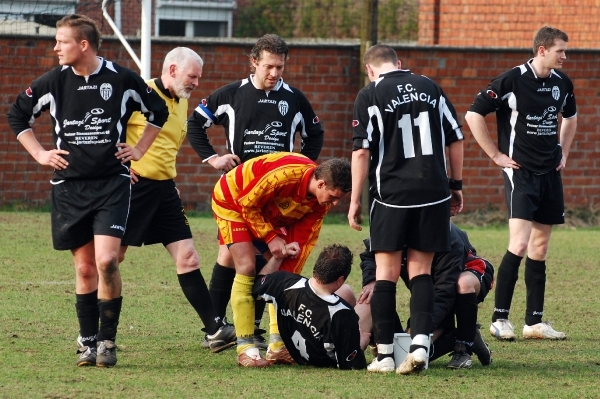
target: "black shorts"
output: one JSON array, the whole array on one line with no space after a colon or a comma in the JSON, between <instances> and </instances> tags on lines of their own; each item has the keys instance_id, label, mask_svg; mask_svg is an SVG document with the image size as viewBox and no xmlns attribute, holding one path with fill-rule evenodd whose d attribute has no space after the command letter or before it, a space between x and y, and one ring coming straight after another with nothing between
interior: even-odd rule
<instances>
[{"instance_id":1,"label":"black shorts","mask_svg":"<svg viewBox=\"0 0 600 399\"><path fill-rule=\"evenodd\" d=\"M503 172L505 184L505 195L509 219L514 218L522 219L547 225L564 224L564 208L563 187L560 172L554 170L543 174L537 174L522 168L518 169L504 168Z\"/></svg>"},{"instance_id":2,"label":"black shorts","mask_svg":"<svg viewBox=\"0 0 600 399\"><path fill-rule=\"evenodd\" d=\"M131 207L125 234L122 240L122 246L137 246L161 243L166 246L171 243L192 238L191 229L180 198L173 180L154 180L138 177L138 182L132 186Z\"/></svg>"},{"instance_id":3,"label":"black shorts","mask_svg":"<svg viewBox=\"0 0 600 399\"><path fill-rule=\"evenodd\" d=\"M401 208L389 206L377 201L373 201L370 214L370 227L371 251L375 252L382 251L401 251L405 245L413 249L424 252L444 252L450 250L450 202L448 200L437 204L423 207L407 208Z\"/></svg>"},{"instance_id":4,"label":"black shorts","mask_svg":"<svg viewBox=\"0 0 600 399\"><path fill-rule=\"evenodd\" d=\"M56 250L69 250L81 247L91 241L95 235L105 235L119 238L123 237L127 220L131 190L130 177L120 175L107 178L91 180L67 180L52 186L52 209L51 218L53 245Z\"/></svg>"}]
</instances>

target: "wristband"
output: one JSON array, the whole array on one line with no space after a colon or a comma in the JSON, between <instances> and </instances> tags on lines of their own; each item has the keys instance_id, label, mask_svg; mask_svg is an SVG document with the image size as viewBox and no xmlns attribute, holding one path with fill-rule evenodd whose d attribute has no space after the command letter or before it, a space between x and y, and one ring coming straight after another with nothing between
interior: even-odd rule
<instances>
[{"instance_id":1,"label":"wristband","mask_svg":"<svg viewBox=\"0 0 600 399\"><path fill-rule=\"evenodd\" d=\"M462 180L457 180L449 179L449 186L450 190L456 190L454 191L462 190Z\"/></svg>"}]
</instances>

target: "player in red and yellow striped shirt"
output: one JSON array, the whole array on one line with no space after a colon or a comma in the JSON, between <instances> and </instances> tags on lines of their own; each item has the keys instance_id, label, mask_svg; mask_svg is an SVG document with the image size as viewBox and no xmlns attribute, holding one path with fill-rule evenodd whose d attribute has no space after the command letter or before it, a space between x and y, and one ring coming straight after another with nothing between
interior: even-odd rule
<instances>
[{"instance_id":1,"label":"player in red and yellow striped shirt","mask_svg":"<svg viewBox=\"0 0 600 399\"><path fill-rule=\"evenodd\" d=\"M260 354L252 339L254 335L254 301L251 294L255 273L255 247L266 251L265 256L284 260L280 269L300 274L307 258L317 241L323 220L330 208L350 191L351 184L350 163L345 159L339 158L327 160L318 166L306 156L293 153L274 153L251 159L222 176L217 183L213 194L212 207L219 228L222 244L228 245L235 264L236 272L231 298L234 319L238 340L238 363L243 366L264 367L286 356L287 350L281 345L270 344L266 361ZM296 243L298 251L290 250L290 243ZM271 333L277 332L276 326L271 325Z\"/></svg>"}]
</instances>

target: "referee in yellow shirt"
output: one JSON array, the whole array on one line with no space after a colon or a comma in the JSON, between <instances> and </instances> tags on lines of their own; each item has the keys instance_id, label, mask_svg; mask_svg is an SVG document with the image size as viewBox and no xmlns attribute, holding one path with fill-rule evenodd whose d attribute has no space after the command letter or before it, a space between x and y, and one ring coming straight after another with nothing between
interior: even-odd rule
<instances>
[{"instance_id":1,"label":"referee in yellow shirt","mask_svg":"<svg viewBox=\"0 0 600 399\"><path fill-rule=\"evenodd\" d=\"M131 206L125 234L122 243L119 260L123 261L128 246L138 246L162 243L174 260L180 285L184 294L204 324L211 350L217 353L235 344L236 336L233 326L227 325L217 316L207 287L199 268L199 256L194 247L192 235L187 218L174 181L176 174L176 157L187 132L187 121L188 99L192 90L197 87L203 68L203 59L196 53L187 47L177 47L166 55L161 76L146 82L165 100L169 110L169 116L159 135L142 160L131 164L132 186ZM136 112L129 120L127 128L127 142L136 143L141 135L145 120L140 112Z\"/></svg>"}]
</instances>

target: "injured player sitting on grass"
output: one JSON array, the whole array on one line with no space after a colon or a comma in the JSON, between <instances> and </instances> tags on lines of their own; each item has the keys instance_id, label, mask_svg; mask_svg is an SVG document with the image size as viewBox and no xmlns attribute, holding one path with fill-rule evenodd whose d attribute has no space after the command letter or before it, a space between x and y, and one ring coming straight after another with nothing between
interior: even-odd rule
<instances>
[{"instance_id":1,"label":"injured player sitting on grass","mask_svg":"<svg viewBox=\"0 0 600 399\"><path fill-rule=\"evenodd\" d=\"M308 278L292 273L278 270L281 260L271 259L256 278L253 287L253 297L273 303L276 309L281 342L288 350L291 358L274 363L310 365L318 367L335 367L341 369L366 369L364 351L370 339L370 333L364 333L359 330L358 317L354 310L356 299L350 287L345 282L351 270L353 256L350 250L345 246L334 244L323 249L315 264L312 277ZM300 252L296 243L286 244L286 252Z\"/></svg>"}]
</instances>

